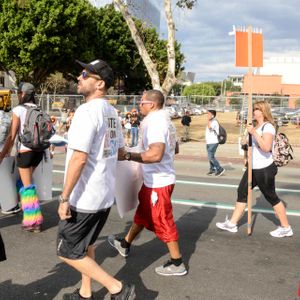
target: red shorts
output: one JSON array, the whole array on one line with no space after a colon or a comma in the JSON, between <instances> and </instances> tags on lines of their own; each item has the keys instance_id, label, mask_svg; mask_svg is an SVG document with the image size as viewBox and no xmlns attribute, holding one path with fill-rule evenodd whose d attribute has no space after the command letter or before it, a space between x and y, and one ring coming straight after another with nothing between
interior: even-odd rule
<instances>
[{"instance_id":1,"label":"red shorts","mask_svg":"<svg viewBox=\"0 0 300 300\"><path fill-rule=\"evenodd\" d=\"M153 231L160 240L166 243L178 240L178 234L176 226L174 220L172 211L171 196L174 188L174 184L167 186L159 188L148 188L143 184L138 196L139 200L139 204L136 211L134 218L134 223L141 225L148 229L148 230Z\"/></svg>"}]
</instances>

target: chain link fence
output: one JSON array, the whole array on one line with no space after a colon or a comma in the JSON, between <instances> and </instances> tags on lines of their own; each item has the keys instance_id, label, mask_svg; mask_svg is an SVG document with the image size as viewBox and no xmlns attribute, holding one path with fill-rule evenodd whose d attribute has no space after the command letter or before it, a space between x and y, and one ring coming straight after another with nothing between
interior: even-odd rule
<instances>
[{"instance_id":1,"label":"chain link fence","mask_svg":"<svg viewBox=\"0 0 300 300\"><path fill-rule=\"evenodd\" d=\"M196 107L209 108L213 108L219 111L239 111L245 109L248 104L248 95L229 96L215 96L193 95L191 96L168 96L166 99L166 105L171 105L183 108L190 109ZM37 95L38 103L41 108L52 115L59 115L62 109L76 109L80 104L84 103L84 97L81 95L58 95L44 94L42 95ZM112 105L122 112L130 111L134 108L138 109L139 103L141 99L142 95L108 95L107 97ZM295 97L281 97L254 95L253 97L253 102L260 100L264 100L269 101L272 107L288 107L289 99L294 99L299 108L300 106L300 99ZM18 103L17 94L12 94L12 107L16 106Z\"/></svg>"}]
</instances>

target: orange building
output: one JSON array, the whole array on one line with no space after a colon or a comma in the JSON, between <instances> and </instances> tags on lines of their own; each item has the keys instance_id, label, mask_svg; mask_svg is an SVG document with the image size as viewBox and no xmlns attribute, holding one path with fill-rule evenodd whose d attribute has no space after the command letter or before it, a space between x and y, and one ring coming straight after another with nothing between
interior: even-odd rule
<instances>
[{"instance_id":1,"label":"orange building","mask_svg":"<svg viewBox=\"0 0 300 300\"><path fill-rule=\"evenodd\" d=\"M289 97L288 107L295 108L296 106L296 102L297 98L300 98L300 84L286 84L282 83L282 75L253 75L252 80L252 93L258 95L272 95L276 94ZM244 80L242 90L243 93L249 93L250 89L250 79L248 74L244 75Z\"/></svg>"}]
</instances>

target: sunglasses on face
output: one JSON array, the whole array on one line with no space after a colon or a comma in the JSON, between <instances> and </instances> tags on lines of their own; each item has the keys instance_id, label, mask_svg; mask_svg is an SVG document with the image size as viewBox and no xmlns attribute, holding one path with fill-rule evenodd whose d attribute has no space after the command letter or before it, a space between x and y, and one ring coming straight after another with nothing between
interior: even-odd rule
<instances>
[{"instance_id":1,"label":"sunglasses on face","mask_svg":"<svg viewBox=\"0 0 300 300\"><path fill-rule=\"evenodd\" d=\"M139 101L139 105L148 104L150 104L154 102L152 101L144 100L143 98Z\"/></svg>"},{"instance_id":2,"label":"sunglasses on face","mask_svg":"<svg viewBox=\"0 0 300 300\"><path fill-rule=\"evenodd\" d=\"M256 107L257 108L253 108L253 111L257 111L256 110L260 111L260 109Z\"/></svg>"},{"instance_id":3,"label":"sunglasses on face","mask_svg":"<svg viewBox=\"0 0 300 300\"><path fill-rule=\"evenodd\" d=\"M102 80L102 78L98 75L91 73L87 72L89 71L83 70L80 75L81 75L83 79L86 79L90 77L93 78L100 80Z\"/></svg>"}]
</instances>

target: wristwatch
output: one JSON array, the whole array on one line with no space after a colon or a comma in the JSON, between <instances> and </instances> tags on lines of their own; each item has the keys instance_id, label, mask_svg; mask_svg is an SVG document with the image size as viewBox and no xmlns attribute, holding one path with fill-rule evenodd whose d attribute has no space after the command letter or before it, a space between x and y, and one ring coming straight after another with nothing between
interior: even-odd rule
<instances>
[{"instance_id":1,"label":"wristwatch","mask_svg":"<svg viewBox=\"0 0 300 300\"><path fill-rule=\"evenodd\" d=\"M61 194L59 197L59 203L64 203L69 201L69 197L64 198Z\"/></svg>"},{"instance_id":2,"label":"wristwatch","mask_svg":"<svg viewBox=\"0 0 300 300\"><path fill-rule=\"evenodd\" d=\"M131 159L131 152L127 152L124 157L126 159L124 160L130 161Z\"/></svg>"}]
</instances>

